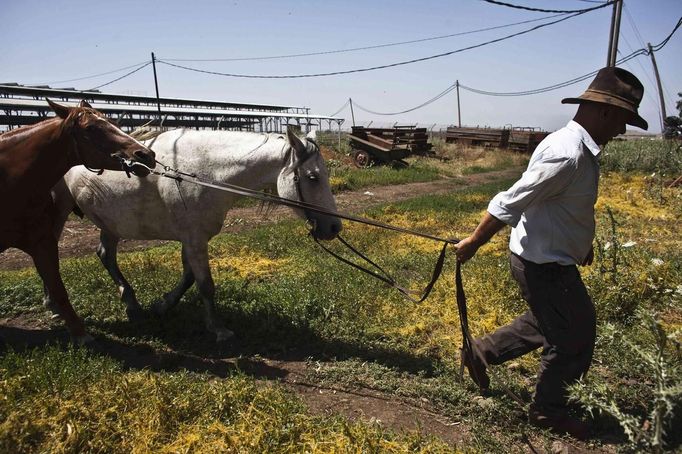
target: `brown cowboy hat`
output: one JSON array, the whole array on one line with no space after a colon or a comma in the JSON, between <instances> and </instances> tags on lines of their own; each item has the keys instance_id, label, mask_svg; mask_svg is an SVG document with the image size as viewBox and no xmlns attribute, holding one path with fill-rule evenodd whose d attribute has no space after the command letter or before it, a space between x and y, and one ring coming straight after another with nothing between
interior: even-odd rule
<instances>
[{"instance_id":1,"label":"brown cowboy hat","mask_svg":"<svg viewBox=\"0 0 682 454\"><path fill-rule=\"evenodd\" d=\"M631 118L626 123L647 130L649 124L638 113L638 108L643 96L644 88L640 81L631 73L623 69L615 67L607 67L600 69L592 82L584 93L576 98L565 98L561 102L565 104L578 104L585 101L603 103L613 105L624 109L632 113Z\"/></svg>"}]
</instances>

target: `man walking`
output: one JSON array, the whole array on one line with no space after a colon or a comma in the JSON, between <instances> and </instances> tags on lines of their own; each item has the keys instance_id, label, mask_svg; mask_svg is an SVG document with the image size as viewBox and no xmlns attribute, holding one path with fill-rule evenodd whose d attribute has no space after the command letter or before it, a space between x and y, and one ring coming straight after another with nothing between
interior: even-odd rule
<instances>
[{"instance_id":1,"label":"man walking","mask_svg":"<svg viewBox=\"0 0 682 454\"><path fill-rule=\"evenodd\" d=\"M593 259L592 244L595 232L594 205L597 199L599 172L598 158L600 147L616 136L625 132L625 125L630 124L646 130L648 126L637 110L643 95L643 86L634 75L620 68L608 67L600 70L586 91L577 98L565 98L562 103L579 104L575 117L563 128L551 134L537 146L531 158L527 170L511 188L496 195L490 202L486 213L472 235L462 240L456 247L458 262L465 263L497 232L506 225L512 226L510 241L512 275L517 282L529 309L509 324L474 341L475 349L481 356L474 355L473 364L465 358L464 363L470 375L483 391L490 385L485 364L500 364L543 346L541 362L533 401L529 413L529 421L535 425L582 439L588 437L588 426L579 419L571 417L568 412L566 387L586 373L591 363L596 334L596 319L594 307L576 267L590 265Z\"/></svg>"}]
</instances>

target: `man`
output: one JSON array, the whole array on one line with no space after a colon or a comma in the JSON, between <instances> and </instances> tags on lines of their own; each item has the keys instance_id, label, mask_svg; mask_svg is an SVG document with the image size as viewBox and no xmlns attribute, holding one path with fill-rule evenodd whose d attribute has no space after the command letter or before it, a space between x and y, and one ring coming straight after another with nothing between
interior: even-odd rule
<instances>
[{"instance_id":1,"label":"man","mask_svg":"<svg viewBox=\"0 0 682 454\"><path fill-rule=\"evenodd\" d=\"M646 130L649 125L636 111L643 96L643 86L634 75L620 68L608 67L600 70L587 90L580 97L563 99L562 103L579 104L577 113L567 126L551 134L538 145L531 158L527 170L511 188L496 195L489 203L487 212L473 233L458 244L456 254L459 262L464 263L497 232L506 225L512 226L510 241L512 275L530 309L506 326L474 341L474 361L463 360L473 380L484 390L490 385L485 365L500 364L543 346L542 357L534 398L529 411L529 421L535 425L582 439L588 436L588 426L579 419L569 416L566 388L586 373L591 363L596 333L596 318L593 304L580 277L576 265L591 265L593 258L592 244L595 232L594 205L597 199L600 147L616 136L625 132L625 125L630 124Z\"/></svg>"}]
</instances>

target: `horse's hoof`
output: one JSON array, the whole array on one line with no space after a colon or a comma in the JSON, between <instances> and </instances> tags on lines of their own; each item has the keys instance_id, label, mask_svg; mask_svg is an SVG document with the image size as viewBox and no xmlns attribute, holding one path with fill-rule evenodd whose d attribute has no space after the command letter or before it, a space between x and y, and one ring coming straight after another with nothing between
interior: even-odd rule
<instances>
[{"instance_id":1,"label":"horse's hoof","mask_svg":"<svg viewBox=\"0 0 682 454\"><path fill-rule=\"evenodd\" d=\"M223 329L216 331L216 342L219 343L223 343L228 341L234 338L234 332L230 330L226 329Z\"/></svg>"},{"instance_id":2,"label":"horse's hoof","mask_svg":"<svg viewBox=\"0 0 682 454\"><path fill-rule=\"evenodd\" d=\"M50 317L50 320L54 321L62 319L61 315L57 313L53 313Z\"/></svg>"},{"instance_id":3,"label":"horse's hoof","mask_svg":"<svg viewBox=\"0 0 682 454\"><path fill-rule=\"evenodd\" d=\"M153 313L160 317L164 317L167 312L168 308L166 302L162 299L156 301L152 304L151 309Z\"/></svg>"},{"instance_id":4,"label":"horse's hoof","mask_svg":"<svg viewBox=\"0 0 682 454\"><path fill-rule=\"evenodd\" d=\"M72 336L72 341L75 345L79 346L83 346L87 345L91 343L96 339L87 333L85 333L85 334L77 336Z\"/></svg>"},{"instance_id":5,"label":"horse's hoof","mask_svg":"<svg viewBox=\"0 0 682 454\"><path fill-rule=\"evenodd\" d=\"M45 299L44 298L43 303L44 308L48 310L52 313L51 318L55 318L60 317L59 310L55 304L49 299Z\"/></svg>"},{"instance_id":6,"label":"horse's hoof","mask_svg":"<svg viewBox=\"0 0 682 454\"><path fill-rule=\"evenodd\" d=\"M138 306L128 307L127 306L126 311L127 317L130 322L140 322L145 320L146 316L145 312L142 307Z\"/></svg>"}]
</instances>

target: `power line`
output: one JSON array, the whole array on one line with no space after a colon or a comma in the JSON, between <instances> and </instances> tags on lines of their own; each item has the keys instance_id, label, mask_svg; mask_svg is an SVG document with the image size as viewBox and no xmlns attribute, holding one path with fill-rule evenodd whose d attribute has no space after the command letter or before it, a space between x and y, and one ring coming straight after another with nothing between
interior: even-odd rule
<instances>
[{"instance_id":1,"label":"power line","mask_svg":"<svg viewBox=\"0 0 682 454\"><path fill-rule=\"evenodd\" d=\"M598 6L590 8L577 10L552 10L536 8L529 7L512 4L499 1L495 0L482 0L482 1L493 4L519 9L538 12L555 13L584 13L605 7L615 2L612 1L602 3Z\"/></svg>"},{"instance_id":2,"label":"power line","mask_svg":"<svg viewBox=\"0 0 682 454\"><path fill-rule=\"evenodd\" d=\"M653 51L657 51L664 47L673 35L679 28L682 24L682 17L680 17L676 25L669 35L660 43L652 47Z\"/></svg>"},{"instance_id":3,"label":"power line","mask_svg":"<svg viewBox=\"0 0 682 454\"><path fill-rule=\"evenodd\" d=\"M629 23L630 27L633 31L636 39L639 41L639 45L643 48L647 47L645 42L641 35L637 26L626 4L623 3L624 10ZM656 85L650 74L638 58L636 61L644 73L651 84L654 88ZM632 52L634 48L630 44L627 39L624 33L621 32L621 35L629 49ZM654 106L658 103L654 101Z\"/></svg>"},{"instance_id":4,"label":"power line","mask_svg":"<svg viewBox=\"0 0 682 454\"><path fill-rule=\"evenodd\" d=\"M480 90L460 84L460 87L468 91L480 94L492 96L523 96L542 93L558 89L578 83L590 78L597 74L598 69L587 74L562 82L546 87L519 92L498 93ZM441 98L455 89L457 85L453 84L434 97L415 107L401 111L388 113L372 111L360 105L355 101L354 106L370 114L388 116L401 114L410 112L426 106ZM644 49L640 49L619 60L618 63L622 64L627 62L637 56L639 56ZM337 111L333 116L337 114L347 106L348 100L342 108Z\"/></svg>"},{"instance_id":5,"label":"power line","mask_svg":"<svg viewBox=\"0 0 682 454\"><path fill-rule=\"evenodd\" d=\"M382 112L376 112L365 108L361 106L356 102L354 102L354 106L365 112L376 115L386 116L397 115L411 112L426 106L436 101L452 91L456 88L456 84L452 84L440 93L432 98L422 103L415 107L401 111L388 113Z\"/></svg>"},{"instance_id":6,"label":"power line","mask_svg":"<svg viewBox=\"0 0 682 454\"><path fill-rule=\"evenodd\" d=\"M548 23L538 25L516 33L482 43L426 57L395 63L358 69L321 73L293 75L255 75L227 73L206 70L180 65L159 59L157 61L166 65L190 71L226 77L263 79L283 79L306 78L332 76L363 72L389 68L430 60L447 56L499 42L518 36L529 33L538 29L559 23L585 13L576 13Z\"/></svg>"},{"instance_id":7,"label":"power line","mask_svg":"<svg viewBox=\"0 0 682 454\"><path fill-rule=\"evenodd\" d=\"M350 100L347 100L336 112L330 115L327 116L331 117L335 117L338 114L348 106L350 102Z\"/></svg>"},{"instance_id":8,"label":"power line","mask_svg":"<svg viewBox=\"0 0 682 454\"><path fill-rule=\"evenodd\" d=\"M564 14L557 14L549 16L502 25L443 35L413 40L360 47L344 49L306 53L291 54L275 56L244 57L211 59L163 59L168 62L222 62L245 61L254 61L314 56L353 52L355 51L368 50L431 41L477 33L499 29L534 22L550 19L566 15Z\"/></svg>"},{"instance_id":9,"label":"power line","mask_svg":"<svg viewBox=\"0 0 682 454\"><path fill-rule=\"evenodd\" d=\"M623 6L626 13L627 18L635 34L638 39L641 46L645 48L646 44L640 33L638 28L632 16L629 11L629 9L625 3L623 3Z\"/></svg>"},{"instance_id":10,"label":"power line","mask_svg":"<svg viewBox=\"0 0 682 454\"><path fill-rule=\"evenodd\" d=\"M123 79L150 65L152 61L149 61L134 70L127 73L126 74L115 79L105 83L89 89L85 91L88 91L95 90L100 88L106 86Z\"/></svg>"},{"instance_id":11,"label":"power line","mask_svg":"<svg viewBox=\"0 0 682 454\"><path fill-rule=\"evenodd\" d=\"M129 69L138 66L146 62L140 62L135 64L116 69L101 73L93 75L76 78L72 79L56 81L33 84L30 85L48 85L64 83L77 81L95 78L102 76L111 74Z\"/></svg>"},{"instance_id":12,"label":"power line","mask_svg":"<svg viewBox=\"0 0 682 454\"><path fill-rule=\"evenodd\" d=\"M490 96L505 96L509 97L516 96L523 96L543 93L572 85L588 79L597 74L598 70L585 74L569 80L545 87L523 91L511 92L494 92L477 89L460 84L461 88L474 93ZM660 43L652 47L652 50L657 52L663 48L682 24L682 16L678 21L676 25L667 37ZM649 51L643 48L635 51L617 61L618 64L623 64L641 55L649 55Z\"/></svg>"}]
</instances>

